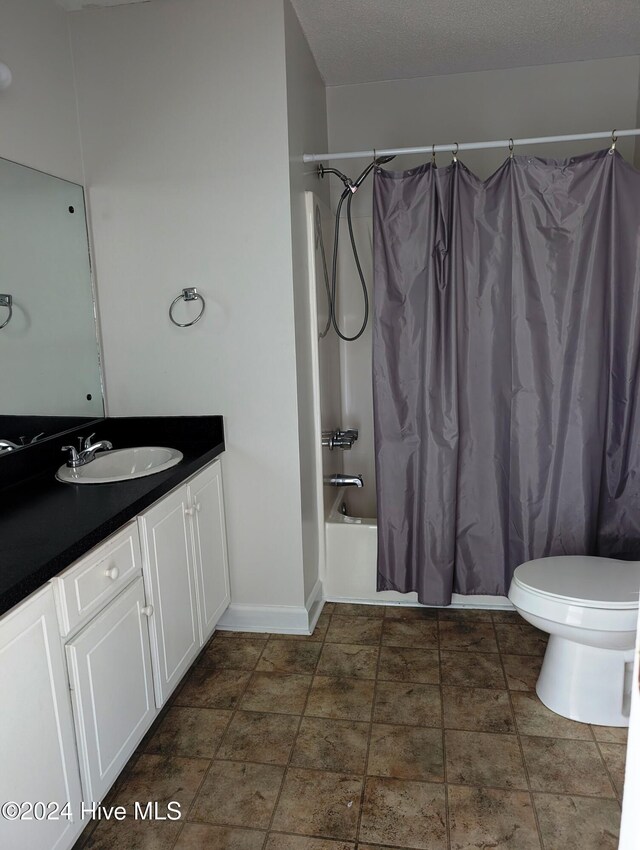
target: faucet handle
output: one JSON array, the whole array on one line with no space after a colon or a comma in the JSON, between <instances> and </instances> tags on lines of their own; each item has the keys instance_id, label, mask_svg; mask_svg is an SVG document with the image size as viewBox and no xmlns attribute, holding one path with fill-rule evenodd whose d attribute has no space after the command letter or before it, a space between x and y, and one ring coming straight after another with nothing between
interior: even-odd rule
<instances>
[{"instance_id":1,"label":"faucet handle","mask_svg":"<svg viewBox=\"0 0 640 850\"><path fill-rule=\"evenodd\" d=\"M94 438L96 434L94 432L84 440L83 447L84 450L89 450L91 447L93 438Z\"/></svg>"},{"instance_id":2,"label":"faucet handle","mask_svg":"<svg viewBox=\"0 0 640 850\"><path fill-rule=\"evenodd\" d=\"M62 446L61 449L63 451L69 451L70 453L69 457L67 461L67 466L72 467L77 464L79 457L78 451L73 445Z\"/></svg>"}]
</instances>

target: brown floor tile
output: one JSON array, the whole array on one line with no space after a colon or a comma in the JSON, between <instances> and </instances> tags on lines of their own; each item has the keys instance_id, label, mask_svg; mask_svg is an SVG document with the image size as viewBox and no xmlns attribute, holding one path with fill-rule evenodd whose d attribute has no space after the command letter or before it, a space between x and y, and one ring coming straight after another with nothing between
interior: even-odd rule
<instances>
[{"instance_id":1,"label":"brown floor tile","mask_svg":"<svg viewBox=\"0 0 640 850\"><path fill-rule=\"evenodd\" d=\"M123 848L130 850L171 850L182 826L180 821L169 821L137 820L132 814L122 821L100 821L81 850L119 850Z\"/></svg>"},{"instance_id":2,"label":"brown floor tile","mask_svg":"<svg viewBox=\"0 0 640 850\"><path fill-rule=\"evenodd\" d=\"M527 623L523 625L513 625L497 624L495 628L501 653L516 655L532 655L543 656L546 649L548 635L535 629Z\"/></svg>"},{"instance_id":3,"label":"brown floor tile","mask_svg":"<svg viewBox=\"0 0 640 850\"><path fill-rule=\"evenodd\" d=\"M580 794L610 798L616 796L611 785L595 742L538 737L521 736L521 740L528 771L531 789L535 791L547 791L551 793Z\"/></svg>"},{"instance_id":4,"label":"brown floor tile","mask_svg":"<svg viewBox=\"0 0 640 850\"><path fill-rule=\"evenodd\" d=\"M413 606L403 605L387 605L385 614L386 618L391 619L429 620L436 620L438 616L438 609L434 607Z\"/></svg>"},{"instance_id":5,"label":"brown floor tile","mask_svg":"<svg viewBox=\"0 0 640 850\"><path fill-rule=\"evenodd\" d=\"M209 644L199 660L200 664L220 669L253 670L265 645L264 639L249 639L228 638L224 639L214 639Z\"/></svg>"},{"instance_id":6,"label":"brown floor tile","mask_svg":"<svg viewBox=\"0 0 640 850\"><path fill-rule=\"evenodd\" d=\"M444 780L443 742L441 729L431 728L374 724L372 728L367 769L367 774L395 778L436 782Z\"/></svg>"},{"instance_id":7,"label":"brown floor tile","mask_svg":"<svg viewBox=\"0 0 640 850\"><path fill-rule=\"evenodd\" d=\"M358 616L340 616L336 613L332 618L325 638L327 642L354 644L370 644L377 645L380 640L383 622L381 618L370 618Z\"/></svg>"},{"instance_id":8,"label":"brown floor tile","mask_svg":"<svg viewBox=\"0 0 640 850\"><path fill-rule=\"evenodd\" d=\"M437 621L429 619L423 620L385 619L383 629L382 644L389 646L401 646L419 649L438 649L437 628Z\"/></svg>"},{"instance_id":9,"label":"brown floor tile","mask_svg":"<svg viewBox=\"0 0 640 850\"><path fill-rule=\"evenodd\" d=\"M354 604L350 603L336 603L333 613L339 616L356 616L370 618L382 618L385 616L386 606L382 605Z\"/></svg>"},{"instance_id":10,"label":"brown floor tile","mask_svg":"<svg viewBox=\"0 0 640 850\"><path fill-rule=\"evenodd\" d=\"M444 686L442 690L444 711L444 728L502 733L512 733L516 730L510 703L509 694L506 690L452 687Z\"/></svg>"},{"instance_id":11,"label":"brown floor tile","mask_svg":"<svg viewBox=\"0 0 640 850\"><path fill-rule=\"evenodd\" d=\"M323 610L311 635L287 634L280 634L276 637L281 640L290 640L302 642L323 642L331 618L331 614Z\"/></svg>"},{"instance_id":12,"label":"brown floor tile","mask_svg":"<svg viewBox=\"0 0 640 850\"><path fill-rule=\"evenodd\" d=\"M543 794L535 793L533 797L545 850L615 850L618 846L620 815L620 808L617 801L600 799Z\"/></svg>"},{"instance_id":13,"label":"brown floor tile","mask_svg":"<svg viewBox=\"0 0 640 850\"><path fill-rule=\"evenodd\" d=\"M250 678L251 673L228 670L218 670L200 666L195 666L190 672L174 701L174 705L183 706L222 709L231 709L235 708Z\"/></svg>"},{"instance_id":14,"label":"brown floor tile","mask_svg":"<svg viewBox=\"0 0 640 850\"><path fill-rule=\"evenodd\" d=\"M446 730L445 735L445 747L447 771L447 781L451 783L521 790L527 790L527 781L517 737L513 735Z\"/></svg>"},{"instance_id":15,"label":"brown floor tile","mask_svg":"<svg viewBox=\"0 0 640 850\"><path fill-rule=\"evenodd\" d=\"M494 623L521 624L524 622L518 613L513 610L508 611L492 611L492 618Z\"/></svg>"},{"instance_id":16,"label":"brown floor tile","mask_svg":"<svg viewBox=\"0 0 640 850\"><path fill-rule=\"evenodd\" d=\"M297 716L281 714L237 711L225 735L217 754L217 759L226 759L257 762L280 765L287 765L298 727L299 721Z\"/></svg>"},{"instance_id":17,"label":"brown floor tile","mask_svg":"<svg viewBox=\"0 0 640 850\"><path fill-rule=\"evenodd\" d=\"M625 773L626 751L626 745L613 743L599 743L599 747L600 751L615 787L618 796L621 797L623 790Z\"/></svg>"},{"instance_id":18,"label":"brown floor tile","mask_svg":"<svg viewBox=\"0 0 640 850\"><path fill-rule=\"evenodd\" d=\"M494 626L490 623L461 622L449 621L440 621L439 626L440 645L442 650L451 650L460 651L467 650L477 652L486 652L493 653L498 651L494 630Z\"/></svg>"},{"instance_id":19,"label":"brown floor tile","mask_svg":"<svg viewBox=\"0 0 640 850\"><path fill-rule=\"evenodd\" d=\"M362 781L359 777L344 774L289 768L275 814L272 829L277 831L347 840L355 839L361 799Z\"/></svg>"},{"instance_id":20,"label":"brown floor tile","mask_svg":"<svg viewBox=\"0 0 640 850\"><path fill-rule=\"evenodd\" d=\"M355 846L352 842L333 841L333 840L313 838L299 835L287 835L271 832L266 844L264 850L354 850Z\"/></svg>"},{"instance_id":21,"label":"brown floor tile","mask_svg":"<svg viewBox=\"0 0 640 850\"><path fill-rule=\"evenodd\" d=\"M481 653L466 651L450 651L442 650L440 654L442 682L446 685L469 687L492 688L505 688L505 679L499 655L492 653Z\"/></svg>"},{"instance_id":22,"label":"brown floor tile","mask_svg":"<svg viewBox=\"0 0 640 850\"><path fill-rule=\"evenodd\" d=\"M145 745L145 752L155 754L181 756L212 759L233 712L220 710L172 706L168 710L156 731Z\"/></svg>"},{"instance_id":23,"label":"brown floor tile","mask_svg":"<svg viewBox=\"0 0 640 850\"><path fill-rule=\"evenodd\" d=\"M369 680L361 680L321 676L315 676L310 691L305 714L337 719L349 719L361 721L368 721L371 717L374 693L374 682Z\"/></svg>"},{"instance_id":24,"label":"brown floor tile","mask_svg":"<svg viewBox=\"0 0 640 850\"><path fill-rule=\"evenodd\" d=\"M378 647L349 644L330 644L324 643L317 669L317 674L322 675L368 679L375 679L376 671L378 655Z\"/></svg>"},{"instance_id":25,"label":"brown floor tile","mask_svg":"<svg viewBox=\"0 0 640 850\"><path fill-rule=\"evenodd\" d=\"M592 725L591 728L595 738L598 741L606 743L627 743L628 733L628 727L615 727Z\"/></svg>"},{"instance_id":26,"label":"brown floor tile","mask_svg":"<svg viewBox=\"0 0 640 850\"><path fill-rule=\"evenodd\" d=\"M314 673L323 644L315 642L296 642L288 640L272 639L267 643L255 670L265 672L294 673Z\"/></svg>"},{"instance_id":27,"label":"brown floor tile","mask_svg":"<svg viewBox=\"0 0 640 850\"><path fill-rule=\"evenodd\" d=\"M291 764L296 767L333 771L339 773L364 774L369 732L369 724L361 722L310 717L304 717L302 721L291 760Z\"/></svg>"},{"instance_id":28,"label":"brown floor tile","mask_svg":"<svg viewBox=\"0 0 640 850\"><path fill-rule=\"evenodd\" d=\"M388 778L368 777L366 785L359 839L363 842L381 845L389 844L417 850L447 850L445 790L444 785Z\"/></svg>"},{"instance_id":29,"label":"brown floor tile","mask_svg":"<svg viewBox=\"0 0 640 850\"><path fill-rule=\"evenodd\" d=\"M157 801L174 801L179 803L182 811L185 812L195 796L209 765L210 760L178 757L168 757L150 754L142 754L135 763L123 783L116 792L115 799L117 805L131 805L136 802Z\"/></svg>"},{"instance_id":30,"label":"brown floor tile","mask_svg":"<svg viewBox=\"0 0 640 850\"><path fill-rule=\"evenodd\" d=\"M406 681L429 684L438 684L440 680L440 672L439 655L437 651L428 649L390 646L381 646L378 674L379 680L396 681Z\"/></svg>"},{"instance_id":31,"label":"brown floor tile","mask_svg":"<svg viewBox=\"0 0 640 850\"><path fill-rule=\"evenodd\" d=\"M535 691L535 687L538 679L543 659L543 656L509 655L502 654L501 656L507 680L507 686L510 690L517 691Z\"/></svg>"},{"instance_id":32,"label":"brown floor tile","mask_svg":"<svg viewBox=\"0 0 640 850\"><path fill-rule=\"evenodd\" d=\"M424 684L385 682L377 682L373 719L377 722L397 724L418 725L433 727L440 727L442 723L440 688L434 685Z\"/></svg>"},{"instance_id":33,"label":"brown floor tile","mask_svg":"<svg viewBox=\"0 0 640 850\"><path fill-rule=\"evenodd\" d=\"M438 618L445 621L474 622L485 622L492 623L492 618L491 611L471 608L458 609L454 608L442 608L438 610Z\"/></svg>"},{"instance_id":34,"label":"brown floor tile","mask_svg":"<svg viewBox=\"0 0 640 850\"><path fill-rule=\"evenodd\" d=\"M208 824L186 823L174 850L262 850L265 834L261 831L229 827L215 826ZM135 850L132 848L127 846L127 850Z\"/></svg>"},{"instance_id":35,"label":"brown floor tile","mask_svg":"<svg viewBox=\"0 0 640 850\"><path fill-rule=\"evenodd\" d=\"M491 850L541 850L536 823L533 806L528 792L506 791L484 788L471 788L449 785L448 798L450 822L451 850L469 850L469 848L491 848Z\"/></svg>"},{"instance_id":36,"label":"brown floor tile","mask_svg":"<svg viewBox=\"0 0 640 850\"><path fill-rule=\"evenodd\" d=\"M300 714L303 710L309 687L313 678L309 675L270 673L255 672L241 701L241 709L248 711L269 712L291 714Z\"/></svg>"},{"instance_id":37,"label":"brown floor tile","mask_svg":"<svg viewBox=\"0 0 640 850\"><path fill-rule=\"evenodd\" d=\"M214 760L195 801L190 817L194 820L215 824L266 829L269 825L280 787L284 769L276 766Z\"/></svg>"},{"instance_id":38,"label":"brown floor tile","mask_svg":"<svg viewBox=\"0 0 640 850\"><path fill-rule=\"evenodd\" d=\"M523 735L573 739L592 740L591 731L588 724L580 723L561 716L548 709L540 700L535 693L520 693L514 692L511 696L519 734Z\"/></svg>"}]
</instances>

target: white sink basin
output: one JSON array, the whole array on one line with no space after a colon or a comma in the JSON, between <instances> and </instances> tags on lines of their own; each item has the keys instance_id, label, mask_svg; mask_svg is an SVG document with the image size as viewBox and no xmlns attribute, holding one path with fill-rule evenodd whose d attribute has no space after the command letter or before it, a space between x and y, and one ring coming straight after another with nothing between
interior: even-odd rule
<instances>
[{"instance_id":1,"label":"white sink basin","mask_svg":"<svg viewBox=\"0 0 640 850\"><path fill-rule=\"evenodd\" d=\"M131 480L161 472L174 466L182 460L183 455L180 451L164 447L138 447L98 452L94 460L83 466L74 469L63 465L57 471L56 478L62 482L78 484L97 484Z\"/></svg>"}]
</instances>

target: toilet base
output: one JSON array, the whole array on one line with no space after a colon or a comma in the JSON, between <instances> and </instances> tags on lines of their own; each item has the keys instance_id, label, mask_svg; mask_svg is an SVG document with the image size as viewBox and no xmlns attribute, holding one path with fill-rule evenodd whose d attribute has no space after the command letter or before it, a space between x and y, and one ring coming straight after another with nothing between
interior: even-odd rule
<instances>
[{"instance_id":1,"label":"toilet base","mask_svg":"<svg viewBox=\"0 0 640 850\"><path fill-rule=\"evenodd\" d=\"M536 691L541 701L552 711L567 718L588 724L622 727L628 726L633 662L633 650L613 650L578 644L556 635L551 634L536 687Z\"/></svg>"}]
</instances>

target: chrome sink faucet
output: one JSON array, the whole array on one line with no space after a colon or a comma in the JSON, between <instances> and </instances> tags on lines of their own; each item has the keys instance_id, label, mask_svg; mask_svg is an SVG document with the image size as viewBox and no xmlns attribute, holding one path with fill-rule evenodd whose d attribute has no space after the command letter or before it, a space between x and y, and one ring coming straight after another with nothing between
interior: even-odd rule
<instances>
[{"instance_id":1,"label":"chrome sink faucet","mask_svg":"<svg viewBox=\"0 0 640 850\"><path fill-rule=\"evenodd\" d=\"M96 433L94 433L84 440L82 451L77 451L75 447L70 445L61 447L63 451L69 451L70 455L65 466L72 468L77 468L85 465L93 461L98 451L108 451L113 449L112 443L106 440L102 440L95 443L91 442Z\"/></svg>"}]
</instances>

